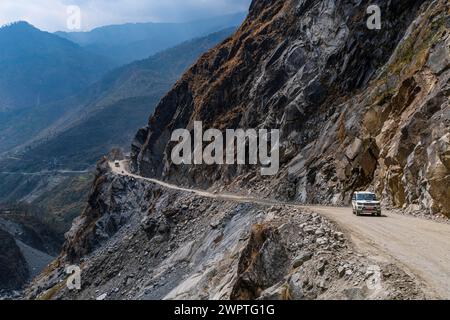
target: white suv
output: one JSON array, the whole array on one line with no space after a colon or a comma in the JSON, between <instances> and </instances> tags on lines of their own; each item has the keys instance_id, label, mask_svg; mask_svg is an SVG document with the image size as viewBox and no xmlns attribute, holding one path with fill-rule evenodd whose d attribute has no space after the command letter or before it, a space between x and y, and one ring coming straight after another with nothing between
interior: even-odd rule
<instances>
[{"instance_id":1,"label":"white suv","mask_svg":"<svg viewBox=\"0 0 450 320\"><path fill-rule=\"evenodd\" d=\"M359 216L363 214L370 214L374 215L381 216L381 205L379 200L378 202L376 195L372 192L354 192L352 199L352 205L353 213Z\"/></svg>"}]
</instances>

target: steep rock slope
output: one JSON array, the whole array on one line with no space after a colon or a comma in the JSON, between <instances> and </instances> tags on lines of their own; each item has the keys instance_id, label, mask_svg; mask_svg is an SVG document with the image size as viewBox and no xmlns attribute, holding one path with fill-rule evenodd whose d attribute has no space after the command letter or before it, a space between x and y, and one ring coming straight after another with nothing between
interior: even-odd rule
<instances>
[{"instance_id":1,"label":"steep rock slope","mask_svg":"<svg viewBox=\"0 0 450 320\"><path fill-rule=\"evenodd\" d=\"M20 289L25 283L28 278L29 273L25 259L22 254L13 237L4 230L0 229L0 290L9 290Z\"/></svg>"},{"instance_id":2,"label":"steep rock slope","mask_svg":"<svg viewBox=\"0 0 450 320\"><path fill-rule=\"evenodd\" d=\"M0 209L0 268L1 272L0 281L0 300L3 291L19 290L35 276L39 274L54 258L60 251L64 240L64 236L62 232L59 233L41 217L25 212L25 208L16 208Z\"/></svg>"},{"instance_id":3,"label":"steep rock slope","mask_svg":"<svg viewBox=\"0 0 450 320\"><path fill-rule=\"evenodd\" d=\"M422 299L424 294L416 281L392 264L379 262L357 254L349 241L334 224L316 214L283 206L270 206L208 198L182 191L172 190L150 182L112 173L106 160L99 163L97 174L87 208L74 223L60 257L26 289L26 298L51 299L247 299ZM67 264L78 264L82 267L81 290L69 291L65 285L66 276L64 269Z\"/></svg>"},{"instance_id":4,"label":"steep rock slope","mask_svg":"<svg viewBox=\"0 0 450 320\"><path fill-rule=\"evenodd\" d=\"M353 191L359 189L372 189L382 196L386 205L449 215L449 106L448 102L449 52L449 4L445 1L301 1L255 1L251 5L248 18L233 37L203 56L182 78L160 103L148 125L137 133L132 149L133 170L141 175L163 177L177 183L210 186L219 181L233 184L242 189L252 188L275 197L293 199L307 203L347 203ZM193 121L203 121L205 128L279 128L281 132L281 169L276 177L262 178L253 166L173 166L170 155L173 144L169 143L171 132L179 128L193 129ZM382 30L368 30L366 8L372 4L379 4L382 15Z\"/></svg>"},{"instance_id":5,"label":"steep rock slope","mask_svg":"<svg viewBox=\"0 0 450 320\"><path fill-rule=\"evenodd\" d=\"M64 239L64 232L57 232L49 223L45 221L43 217L37 217L30 214L26 214L18 210L8 214L0 214L0 228L12 235L16 239L27 245L50 255L56 256L60 252Z\"/></svg>"}]
</instances>

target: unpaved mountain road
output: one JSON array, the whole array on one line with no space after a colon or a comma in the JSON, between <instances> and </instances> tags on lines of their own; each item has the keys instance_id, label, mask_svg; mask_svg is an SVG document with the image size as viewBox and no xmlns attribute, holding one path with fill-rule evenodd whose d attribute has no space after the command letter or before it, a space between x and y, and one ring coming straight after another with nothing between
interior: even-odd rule
<instances>
[{"instance_id":1,"label":"unpaved mountain road","mask_svg":"<svg viewBox=\"0 0 450 320\"><path fill-rule=\"evenodd\" d=\"M383 211L383 217L358 217L352 214L351 208L339 207L307 206L280 202L273 200L264 200L243 196L227 194L217 194L205 191L183 188L154 179L142 177L129 173L125 162L120 162L120 166L116 167L113 162L109 164L114 173L131 177L151 182L170 189L188 192L204 197L242 202L249 202L264 205L283 205L312 210L336 222L351 238L359 252L379 261L394 263L423 284L423 289L429 298L450 299L450 224L440 223L408 216L404 216L387 211Z\"/></svg>"}]
</instances>

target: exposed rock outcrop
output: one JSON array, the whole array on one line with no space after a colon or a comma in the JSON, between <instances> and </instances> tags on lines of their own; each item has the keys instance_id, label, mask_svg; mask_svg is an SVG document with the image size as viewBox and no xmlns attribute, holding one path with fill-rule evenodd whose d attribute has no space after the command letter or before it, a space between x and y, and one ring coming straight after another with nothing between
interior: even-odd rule
<instances>
[{"instance_id":1,"label":"exposed rock outcrop","mask_svg":"<svg viewBox=\"0 0 450 320\"><path fill-rule=\"evenodd\" d=\"M12 236L4 230L0 229L0 289L7 290L16 290L21 288L26 282L28 280L29 272L27 264L20 250Z\"/></svg>"},{"instance_id":2,"label":"exposed rock outcrop","mask_svg":"<svg viewBox=\"0 0 450 320\"><path fill-rule=\"evenodd\" d=\"M66 235L66 242L63 248L63 254L67 255L67 259L72 262L79 262L80 258L90 253L113 235L132 218L137 216L133 211L124 212L118 209L117 201L128 201L130 208L141 206L144 208L151 206L151 199L138 193L139 189L131 182L127 184L121 180L108 177L108 160L105 158L98 163L96 175L86 209L74 222L71 229ZM136 192L133 197L124 197L126 191L134 188Z\"/></svg>"},{"instance_id":3,"label":"exposed rock outcrop","mask_svg":"<svg viewBox=\"0 0 450 320\"><path fill-rule=\"evenodd\" d=\"M279 233L277 229L266 225L253 225L247 246L242 253L238 267L238 278L231 294L231 299L239 299L248 300L258 298L263 290L263 289L271 287L282 280L288 269L289 259L287 251L283 244Z\"/></svg>"}]
</instances>

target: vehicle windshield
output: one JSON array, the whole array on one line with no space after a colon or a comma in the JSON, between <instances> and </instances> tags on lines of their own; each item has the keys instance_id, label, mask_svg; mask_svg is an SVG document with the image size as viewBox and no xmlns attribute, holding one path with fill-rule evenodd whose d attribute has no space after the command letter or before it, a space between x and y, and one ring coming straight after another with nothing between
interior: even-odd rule
<instances>
[{"instance_id":1,"label":"vehicle windshield","mask_svg":"<svg viewBox=\"0 0 450 320\"><path fill-rule=\"evenodd\" d=\"M376 201L377 199L376 200L376 196L375 194L371 194L367 193L368 194L357 194L356 199L356 200L369 201Z\"/></svg>"}]
</instances>

